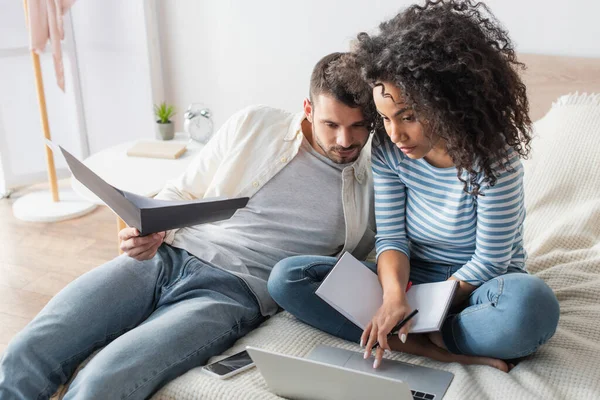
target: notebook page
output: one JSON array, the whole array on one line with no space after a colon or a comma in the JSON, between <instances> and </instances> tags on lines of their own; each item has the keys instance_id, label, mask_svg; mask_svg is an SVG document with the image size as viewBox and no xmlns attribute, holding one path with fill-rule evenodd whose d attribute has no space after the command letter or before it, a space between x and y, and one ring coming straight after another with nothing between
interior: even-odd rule
<instances>
[{"instance_id":1,"label":"notebook page","mask_svg":"<svg viewBox=\"0 0 600 400\"><path fill-rule=\"evenodd\" d=\"M418 308L419 312L412 320L413 325L410 333L417 333L437 331L440 329L454 294L457 281L441 281L443 282L430 283L415 285L407 292L407 300L412 309Z\"/></svg>"},{"instance_id":2,"label":"notebook page","mask_svg":"<svg viewBox=\"0 0 600 400\"><path fill-rule=\"evenodd\" d=\"M317 290L316 294L347 318L362 329L366 327L382 304L383 291L379 282L377 275L355 258L349 253L345 253ZM412 309L418 308L419 312L412 320L412 326L411 333L418 333L438 331L446 315L457 285L457 281L444 281L440 282L415 285L407 292L407 299Z\"/></svg>"},{"instance_id":3,"label":"notebook page","mask_svg":"<svg viewBox=\"0 0 600 400\"><path fill-rule=\"evenodd\" d=\"M377 275L355 258L349 253L345 253L317 290L316 294L360 328L364 330L382 303L383 292L380 284Z\"/></svg>"}]
</instances>

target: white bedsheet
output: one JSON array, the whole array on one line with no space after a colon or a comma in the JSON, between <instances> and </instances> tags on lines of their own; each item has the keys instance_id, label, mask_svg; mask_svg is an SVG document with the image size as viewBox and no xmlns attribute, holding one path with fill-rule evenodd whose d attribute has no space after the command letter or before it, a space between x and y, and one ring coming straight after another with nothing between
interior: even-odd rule
<instances>
[{"instance_id":1,"label":"white bedsheet","mask_svg":"<svg viewBox=\"0 0 600 400\"><path fill-rule=\"evenodd\" d=\"M423 358L395 353L390 358L447 370L456 375L444 399L600 399L600 96L571 95L561 98L544 118L536 123L533 158L525 161L526 175L525 179L527 212L525 241L529 254L528 269L546 281L555 292L560 302L561 317L556 335L533 356L523 361L509 374L488 367L438 363ZM154 396L155 400L178 399L276 399L256 369L224 381L205 376L197 367L166 386ZM280 313L239 342L225 354L232 354L250 345L296 356L304 356L317 344L326 344L360 351L358 346L320 332L298 321L287 313Z\"/></svg>"},{"instance_id":2,"label":"white bedsheet","mask_svg":"<svg viewBox=\"0 0 600 400\"><path fill-rule=\"evenodd\" d=\"M508 374L490 367L440 363L419 357L395 353L389 358L451 371L456 375L444 400L525 399L600 399L600 95L575 95L561 97L547 115L535 124L534 152L532 159L524 161L527 216L525 223L525 243L529 255L528 270L545 280L557 295L562 310L556 335L536 353L520 363ZM306 356L318 343L360 351L359 346L323 333L304 324L285 312L270 319L215 360L242 350L248 345L296 356ZM197 367L168 384L154 396L152 400L233 399L278 399L268 389L258 371L254 369L224 381L206 375Z\"/></svg>"}]
</instances>

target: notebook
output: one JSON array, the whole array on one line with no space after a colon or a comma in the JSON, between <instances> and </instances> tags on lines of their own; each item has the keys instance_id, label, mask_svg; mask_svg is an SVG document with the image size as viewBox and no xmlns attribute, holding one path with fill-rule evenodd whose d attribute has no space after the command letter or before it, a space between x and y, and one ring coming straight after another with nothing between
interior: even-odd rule
<instances>
[{"instance_id":1,"label":"notebook","mask_svg":"<svg viewBox=\"0 0 600 400\"><path fill-rule=\"evenodd\" d=\"M362 329L366 327L382 304L383 291L376 274L349 253L345 253L339 260L317 290L316 294L356 325ZM458 285L458 281L445 281L441 282L413 285L407 293L407 300L412 309L419 309L418 313L412 320L411 333L421 333L439 331L447 314Z\"/></svg>"},{"instance_id":2,"label":"notebook","mask_svg":"<svg viewBox=\"0 0 600 400\"><path fill-rule=\"evenodd\" d=\"M228 219L240 208L246 207L249 197L228 198L210 198L185 201L173 201L150 198L121 190L109 184L97 175L84 164L63 148L46 139L49 147L57 154L62 154L75 178L95 194L129 226L137 228L142 236L158 232Z\"/></svg>"},{"instance_id":3,"label":"notebook","mask_svg":"<svg viewBox=\"0 0 600 400\"><path fill-rule=\"evenodd\" d=\"M177 142L151 141L139 141L126 152L128 156L144 157L155 158L176 159L182 155L186 150L187 143Z\"/></svg>"}]
</instances>

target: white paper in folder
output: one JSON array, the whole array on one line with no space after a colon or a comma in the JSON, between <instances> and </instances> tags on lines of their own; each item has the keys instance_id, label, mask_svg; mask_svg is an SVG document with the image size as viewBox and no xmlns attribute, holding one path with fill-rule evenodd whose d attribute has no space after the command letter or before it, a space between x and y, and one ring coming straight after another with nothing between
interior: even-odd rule
<instances>
[{"instance_id":1,"label":"white paper in folder","mask_svg":"<svg viewBox=\"0 0 600 400\"><path fill-rule=\"evenodd\" d=\"M317 290L316 294L356 325L362 329L366 327L382 304L383 291L376 274L349 253L345 253L338 262ZM439 331L448 311L458 284L457 280L413 285L407 293L407 299L412 309L418 308L419 312L413 319L411 333L421 333Z\"/></svg>"}]
</instances>

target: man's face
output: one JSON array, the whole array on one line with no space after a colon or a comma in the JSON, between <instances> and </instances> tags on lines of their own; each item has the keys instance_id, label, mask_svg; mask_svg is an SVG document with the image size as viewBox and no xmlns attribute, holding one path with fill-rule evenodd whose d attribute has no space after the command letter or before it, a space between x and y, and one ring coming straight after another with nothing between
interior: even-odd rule
<instances>
[{"instance_id":1,"label":"man's face","mask_svg":"<svg viewBox=\"0 0 600 400\"><path fill-rule=\"evenodd\" d=\"M360 108L352 108L326 94L320 94L314 97L312 104L307 98L304 102L304 109L307 120L312 124L312 137L311 144L316 151L339 164L351 163L358 158L369 137L369 130Z\"/></svg>"}]
</instances>

